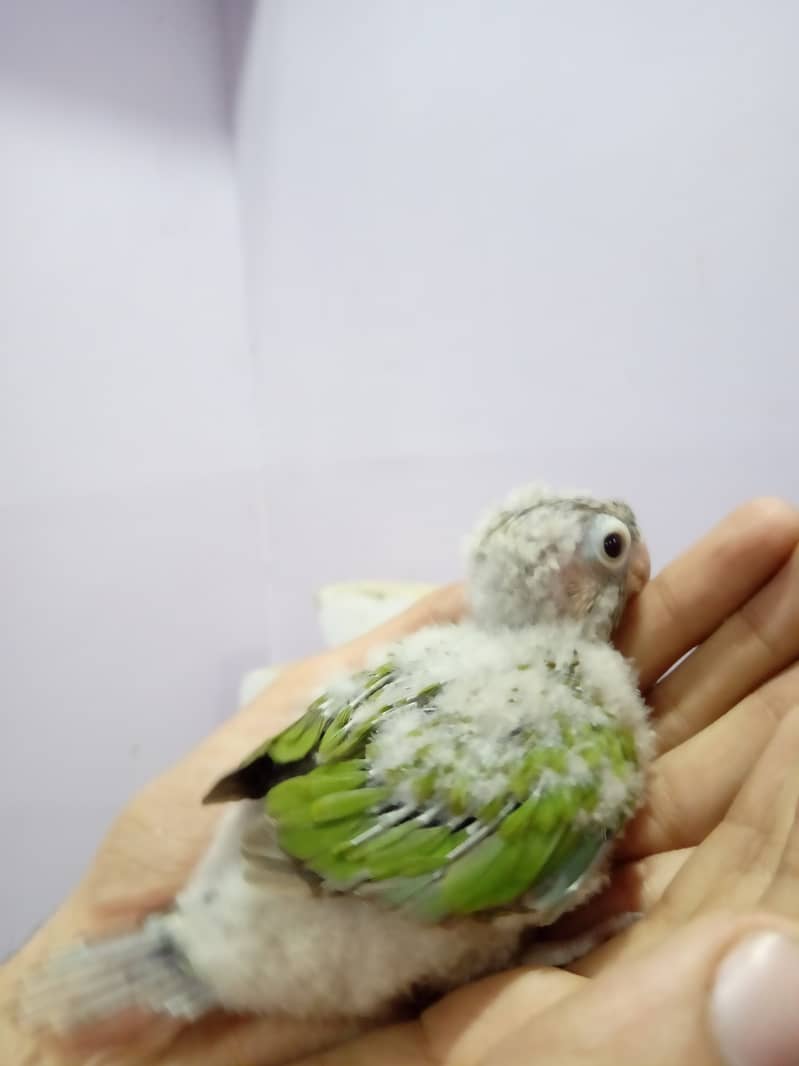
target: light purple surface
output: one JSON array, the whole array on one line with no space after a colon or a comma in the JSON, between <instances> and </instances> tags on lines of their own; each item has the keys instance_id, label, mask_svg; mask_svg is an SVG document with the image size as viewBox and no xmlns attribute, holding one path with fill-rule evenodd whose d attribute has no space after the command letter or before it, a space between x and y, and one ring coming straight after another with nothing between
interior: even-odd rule
<instances>
[{"instance_id":1,"label":"light purple surface","mask_svg":"<svg viewBox=\"0 0 799 1066\"><path fill-rule=\"evenodd\" d=\"M212 4L195 0L59 4L36 0L0 10L0 469L1 781L0 955L22 940L78 877L113 813L135 789L230 712L241 672L318 646L311 595L323 582L359 578L448 579L458 574L460 537L478 509L519 480L540 477L628 495L637 506L660 564L738 501L766 491L799 499L795 431L799 145L794 104L799 83L793 60L799 10L777 1L727 5L724 20L683 0L657 11L628 2L394 4L360 0Z\"/></svg>"},{"instance_id":2,"label":"light purple surface","mask_svg":"<svg viewBox=\"0 0 799 1066\"><path fill-rule=\"evenodd\" d=\"M198 0L59 4L36 0L0 9L0 623L2 635L0 682L0 956L24 939L74 883L115 811L136 788L193 744L232 708L240 672L267 659L268 609L258 435L245 319L238 215L223 87L218 9Z\"/></svg>"}]
</instances>

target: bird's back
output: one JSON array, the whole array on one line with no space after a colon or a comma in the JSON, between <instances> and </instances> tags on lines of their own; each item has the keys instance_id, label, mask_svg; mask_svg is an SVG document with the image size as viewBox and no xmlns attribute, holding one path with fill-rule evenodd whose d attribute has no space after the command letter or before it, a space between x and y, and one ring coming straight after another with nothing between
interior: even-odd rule
<instances>
[{"instance_id":1,"label":"bird's back","mask_svg":"<svg viewBox=\"0 0 799 1066\"><path fill-rule=\"evenodd\" d=\"M520 905L548 911L562 907L576 881L593 865L639 800L647 735L646 715L629 668L610 646L584 641L575 627L553 626L488 632L470 624L430 628L387 649L365 672L334 685L315 702L297 724L270 743L259 758L268 762L274 783L264 790L266 811L275 824L280 847L331 892L356 892L431 921Z\"/></svg>"}]
</instances>

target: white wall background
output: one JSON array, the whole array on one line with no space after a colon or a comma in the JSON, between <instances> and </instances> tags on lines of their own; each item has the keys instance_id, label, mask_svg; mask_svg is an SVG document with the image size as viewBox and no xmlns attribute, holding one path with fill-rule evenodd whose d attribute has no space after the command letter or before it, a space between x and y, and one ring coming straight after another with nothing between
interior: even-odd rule
<instances>
[{"instance_id":1,"label":"white wall background","mask_svg":"<svg viewBox=\"0 0 799 1066\"><path fill-rule=\"evenodd\" d=\"M266 656L267 599L252 367L246 339L238 220L225 101L218 13L214 4L187 0L27 2L0 6L0 643L0 844L0 956L27 936L81 872L109 818L131 792L205 733L230 709L240 671Z\"/></svg>"},{"instance_id":2,"label":"white wall background","mask_svg":"<svg viewBox=\"0 0 799 1066\"><path fill-rule=\"evenodd\" d=\"M273 551L282 564L274 587L281 623L273 642L280 654L306 647L310 589L329 573L404 571L425 578L452 571L452 538L483 500L518 479L541 476L627 492L640 508L661 561L738 499L764 490L799 496L795 423L799 333L797 73L794 57L799 8L782 2L713 4L682 0L669 4L455 0L398 4L361 1L287 0L259 5L239 107L239 153L250 300L262 387L259 400Z\"/></svg>"},{"instance_id":3,"label":"white wall background","mask_svg":"<svg viewBox=\"0 0 799 1066\"><path fill-rule=\"evenodd\" d=\"M651 4L526 1L263 0L255 5L184 0L58 4L37 0L0 10L0 564L2 639L0 840L11 861L0 882L0 952L22 939L79 873L108 817L130 791L228 713L240 669L316 646L311 593L323 581L354 577L448 578L458 571L457 541L476 509L519 480L541 476L627 494L638 507L659 563L747 495L773 491L799 500L796 447L799 124L793 43L799 32L799 9L779 1Z\"/></svg>"}]
</instances>

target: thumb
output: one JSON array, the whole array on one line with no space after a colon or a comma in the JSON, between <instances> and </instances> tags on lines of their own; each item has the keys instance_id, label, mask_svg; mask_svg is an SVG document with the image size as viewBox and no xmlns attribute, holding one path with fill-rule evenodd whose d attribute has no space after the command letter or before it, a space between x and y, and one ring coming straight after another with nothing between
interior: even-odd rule
<instances>
[{"instance_id":1,"label":"thumb","mask_svg":"<svg viewBox=\"0 0 799 1066\"><path fill-rule=\"evenodd\" d=\"M795 1066L799 1061L799 928L769 915L715 915L694 921L645 954L616 965L535 1019L495 1049L485 1061L512 1066L538 1061L567 1066L588 1061L599 1066L683 1066Z\"/></svg>"}]
</instances>

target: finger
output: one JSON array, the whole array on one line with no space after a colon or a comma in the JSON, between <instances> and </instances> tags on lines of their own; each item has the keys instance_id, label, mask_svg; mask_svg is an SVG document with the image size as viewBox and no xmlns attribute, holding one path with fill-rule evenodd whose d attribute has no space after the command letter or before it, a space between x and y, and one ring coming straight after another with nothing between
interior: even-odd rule
<instances>
[{"instance_id":1,"label":"finger","mask_svg":"<svg viewBox=\"0 0 799 1066\"><path fill-rule=\"evenodd\" d=\"M434 1066L434 1062L427 1054L424 1031L418 1021L394 1026L388 1029L380 1029L361 1038L324 1052L297 1060L290 1060L294 1066L379 1066ZM252 1066L273 1066L272 1059L267 1057L254 1062ZM436 1062L435 1066L444 1066Z\"/></svg>"},{"instance_id":2,"label":"finger","mask_svg":"<svg viewBox=\"0 0 799 1066\"><path fill-rule=\"evenodd\" d=\"M340 1043L358 1031L359 1026L351 1021L311 1019L301 1021L287 1016L255 1017L243 1018L219 1014L185 1028L163 1057L163 1066L279 1066L289 1063L294 1063L318 1050Z\"/></svg>"},{"instance_id":3,"label":"finger","mask_svg":"<svg viewBox=\"0 0 799 1066\"><path fill-rule=\"evenodd\" d=\"M767 907L765 893L772 883L792 828L799 788L799 778L794 769L799 762L799 711L794 710L786 716L747 778L723 820L689 856L644 919L599 948L572 968L583 975L592 976L610 964L639 955L669 936L688 920L709 909ZM784 916L795 917L792 910L784 910ZM793 907L799 909L799 899L795 899Z\"/></svg>"},{"instance_id":4,"label":"finger","mask_svg":"<svg viewBox=\"0 0 799 1066\"><path fill-rule=\"evenodd\" d=\"M546 1010L581 986L583 979L567 971L547 968L524 968L501 973L458 989L424 1012L419 1020L378 1030L342 1046L302 1060L297 1066L403 1066L440 1066L446 1063L459 1066L476 1066L502 1033L521 1026L535 1014ZM271 1060L259 1060L259 1066L271 1066Z\"/></svg>"},{"instance_id":5,"label":"finger","mask_svg":"<svg viewBox=\"0 0 799 1066\"><path fill-rule=\"evenodd\" d=\"M795 829L795 815L799 794L799 708L794 707L784 718L739 790L722 821L695 850L693 856L666 892L654 913L663 912L680 922L710 906L741 907L762 906L783 862L787 843ZM799 900L797 896L788 917L799 917Z\"/></svg>"},{"instance_id":6,"label":"finger","mask_svg":"<svg viewBox=\"0 0 799 1066\"><path fill-rule=\"evenodd\" d=\"M693 547L669 565L645 587L641 595L631 602L616 638L617 647L638 664L642 688L646 690L689 650L706 639L729 615L749 599L783 564L799 540L799 511L779 499L766 498L753 501L736 510Z\"/></svg>"},{"instance_id":7,"label":"finger","mask_svg":"<svg viewBox=\"0 0 799 1066\"><path fill-rule=\"evenodd\" d=\"M799 694L799 663L768 682L699 734L654 761L649 777L646 805L627 830L619 848L620 856L629 859L698 844L720 822L750 771L769 742L783 717L796 705Z\"/></svg>"},{"instance_id":8,"label":"finger","mask_svg":"<svg viewBox=\"0 0 799 1066\"><path fill-rule=\"evenodd\" d=\"M649 692L648 701L655 715L660 718L657 727L659 750L667 751L697 733L743 699L759 685L799 657L799 549L795 549L773 579L732 615L699 647Z\"/></svg>"},{"instance_id":9,"label":"finger","mask_svg":"<svg viewBox=\"0 0 799 1066\"><path fill-rule=\"evenodd\" d=\"M476 1066L500 1034L521 1025L536 1013L544 1011L579 988L583 979L564 970L539 967L517 969L500 973L457 989L423 1012L418 1021L378 1030L345 1045L302 1060L301 1066L402 1066L430 1066L447 1063L460 1066ZM259 1060L259 1066L267 1066L267 1060Z\"/></svg>"},{"instance_id":10,"label":"finger","mask_svg":"<svg viewBox=\"0 0 799 1066\"><path fill-rule=\"evenodd\" d=\"M537 967L517 969L495 975L457 990L423 1013L420 1021L426 1036L430 1057L419 1062L451 1063L460 1066L475 1066L497 1039L497 1035L522 1026L533 1014L545 1011L580 986L582 978L565 970ZM383 1063L383 1058L374 1058L373 1063Z\"/></svg>"},{"instance_id":11,"label":"finger","mask_svg":"<svg viewBox=\"0 0 799 1066\"><path fill-rule=\"evenodd\" d=\"M776 874L763 899L764 906L776 913L789 917L795 917L799 904L799 805L795 805L792 814L791 825Z\"/></svg>"},{"instance_id":12,"label":"finger","mask_svg":"<svg viewBox=\"0 0 799 1066\"><path fill-rule=\"evenodd\" d=\"M460 1066L477 1066L502 1033L522 1026L535 1014L547 1010L582 986L583 978L564 970L538 967L517 969L498 974L458 989L424 1012L419 1020L378 1030L337 1048L303 1059L297 1066L413 1066L441 1066L445 1063ZM272 1059L258 1059L258 1066L271 1066Z\"/></svg>"},{"instance_id":13,"label":"finger","mask_svg":"<svg viewBox=\"0 0 799 1066\"><path fill-rule=\"evenodd\" d=\"M638 958L610 968L594 980L585 982L571 995L499 1041L482 1060L485 1065L501 1062L505 1066L525 1066L532 1062L556 1062L561 1066L577 1066L590 1061L595 1066L670 1066L680 1062L698 1066L718 1066L722 1062L745 1066L789 1066L799 1060L799 1015L795 1008L795 989L799 979L799 926L755 911L746 915L714 914L690 923L662 944Z\"/></svg>"}]
</instances>

